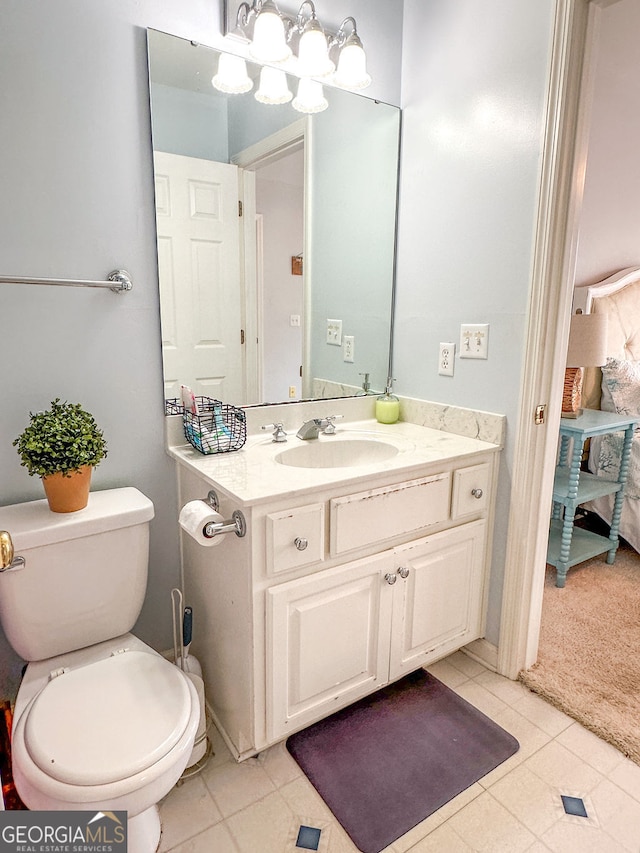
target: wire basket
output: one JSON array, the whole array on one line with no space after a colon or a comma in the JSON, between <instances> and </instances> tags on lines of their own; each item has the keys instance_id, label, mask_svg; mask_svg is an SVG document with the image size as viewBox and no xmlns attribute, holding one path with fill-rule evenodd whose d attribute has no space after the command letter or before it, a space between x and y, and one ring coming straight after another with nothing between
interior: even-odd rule
<instances>
[{"instance_id":1,"label":"wire basket","mask_svg":"<svg viewBox=\"0 0 640 853\"><path fill-rule=\"evenodd\" d=\"M182 415L184 432L187 441L200 452L207 455L238 450L246 443L246 415L243 410L210 397L195 396L200 414L197 415L186 409L178 399L167 400L165 410L167 415Z\"/></svg>"}]
</instances>

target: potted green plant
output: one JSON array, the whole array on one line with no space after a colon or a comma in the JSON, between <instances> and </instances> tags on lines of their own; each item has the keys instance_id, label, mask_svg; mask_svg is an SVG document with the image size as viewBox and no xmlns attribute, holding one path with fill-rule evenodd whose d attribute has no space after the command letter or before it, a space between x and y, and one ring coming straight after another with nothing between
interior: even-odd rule
<instances>
[{"instance_id":1,"label":"potted green plant","mask_svg":"<svg viewBox=\"0 0 640 853\"><path fill-rule=\"evenodd\" d=\"M87 506L92 470L107 455L107 445L102 431L91 414L84 410L81 405L63 402L57 397L51 404L51 408L42 412L30 413L30 423L13 443L21 458L21 465L26 467L30 476L41 476L50 509L55 512L73 512Z\"/></svg>"}]
</instances>

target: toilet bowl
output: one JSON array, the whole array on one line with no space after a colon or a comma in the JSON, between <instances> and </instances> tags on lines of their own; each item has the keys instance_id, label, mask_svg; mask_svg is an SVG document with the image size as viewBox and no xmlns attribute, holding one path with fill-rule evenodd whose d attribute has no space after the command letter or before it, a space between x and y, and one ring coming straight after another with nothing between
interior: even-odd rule
<instances>
[{"instance_id":1,"label":"toilet bowl","mask_svg":"<svg viewBox=\"0 0 640 853\"><path fill-rule=\"evenodd\" d=\"M22 798L31 810L72 810L127 811L129 850L156 850L159 841L160 827L156 804L180 778L190 756L200 714L197 692L182 672L130 633L111 641L28 665L16 702L12 742L14 780ZM134 841L139 834L144 840L142 846Z\"/></svg>"},{"instance_id":2,"label":"toilet bowl","mask_svg":"<svg viewBox=\"0 0 640 853\"><path fill-rule=\"evenodd\" d=\"M19 795L30 810L127 811L128 853L155 853L162 833L157 805L179 779L191 755L200 717L198 693L185 673L127 630L112 637L114 625L131 628L140 608L131 604L131 588L141 602L140 587L145 588L149 520L153 514L152 503L133 488L91 494L89 508L64 519L54 519L43 501L0 509L0 528L13 530L14 548L26 561L22 568L0 573L0 617L9 641L28 662L15 702L12 737L13 776ZM122 610L130 608L123 624ZM45 613L51 626L42 624Z\"/></svg>"}]
</instances>

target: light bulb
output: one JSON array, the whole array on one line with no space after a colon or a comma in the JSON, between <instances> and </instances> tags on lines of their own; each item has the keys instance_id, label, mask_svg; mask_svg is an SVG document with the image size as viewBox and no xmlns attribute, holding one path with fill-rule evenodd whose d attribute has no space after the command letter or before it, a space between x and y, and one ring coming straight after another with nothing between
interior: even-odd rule
<instances>
[{"instance_id":1,"label":"light bulb","mask_svg":"<svg viewBox=\"0 0 640 853\"><path fill-rule=\"evenodd\" d=\"M254 96L257 101L267 104L283 104L289 102L293 96L291 91L289 90L286 75L283 70L267 67L265 67L261 70L259 87Z\"/></svg>"},{"instance_id":2,"label":"light bulb","mask_svg":"<svg viewBox=\"0 0 640 853\"><path fill-rule=\"evenodd\" d=\"M300 79L296 96L291 105L298 111L304 113L316 113L325 110L328 106L328 101L325 99L322 85L317 81L305 77Z\"/></svg>"},{"instance_id":3,"label":"light bulb","mask_svg":"<svg viewBox=\"0 0 640 853\"><path fill-rule=\"evenodd\" d=\"M211 80L213 87L222 92L232 94L244 93L250 91L253 86L253 82L247 73L246 63L243 58L232 54L221 53L219 59L217 72Z\"/></svg>"}]
</instances>

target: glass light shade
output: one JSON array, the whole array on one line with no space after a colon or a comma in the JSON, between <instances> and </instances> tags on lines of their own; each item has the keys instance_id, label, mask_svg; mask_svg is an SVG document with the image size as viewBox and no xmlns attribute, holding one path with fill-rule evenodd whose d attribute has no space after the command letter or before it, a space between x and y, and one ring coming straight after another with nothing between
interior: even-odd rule
<instances>
[{"instance_id":1,"label":"glass light shade","mask_svg":"<svg viewBox=\"0 0 640 853\"><path fill-rule=\"evenodd\" d=\"M232 94L244 93L250 91L253 86L253 82L248 75L245 60L241 57L231 54L221 53L219 59L217 72L211 80L213 87L222 92Z\"/></svg>"},{"instance_id":2,"label":"glass light shade","mask_svg":"<svg viewBox=\"0 0 640 853\"><path fill-rule=\"evenodd\" d=\"M316 113L325 110L328 106L328 101L325 99L322 84L309 78L304 77L300 79L296 97L292 103L293 108L302 113Z\"/></svg>"},{"instance_id":3,"label":"glass light shade","mask_svg":"<svg viewBox=\"0 0 640 853\"><path fill-rule=\"evenodd\" d=\"M316 77L328 75L335 70L335 65L328 57L328 43L325 35L317 20L311 20L305 27L299 42L298 53L298 74L302 76Z\"/></svg>"},{"instance_id":4,"label":"glass light shade","mask_svg":"<svg viewBox=\"0 0 640 853\"><path fill-rule=\"evenodd\" d=\"M289 89L286 74L283 70L267 67L265 67L261 70L259 87L254 96L257 101L267 104L283 104L289 102L293 97L292 93Z\"/></svg>"},{"instance_id":5,"label":"glass light shade","mask_svg":"<svg viewBox=\"0 0 640 853\"><path fill-rule=\"evenodd\" d=\"M371 78L366 69L366 56L359 39L350 37L340 51L334 82L340 86L352 89L362 89L371 84Z\"/></svg>"},{"instance_id":6,"label":"glass light shade","mask_svg":"<svg viewBox=\"0 0 640 853\"><path fill-rule=\"evenodd\" d=\"M250 57L260 62L284 62L290 57L292 52L286 41L284 22L273 3L265 2L255 21L253 39L248 49Z\"/></svg>"}]
</instances>

